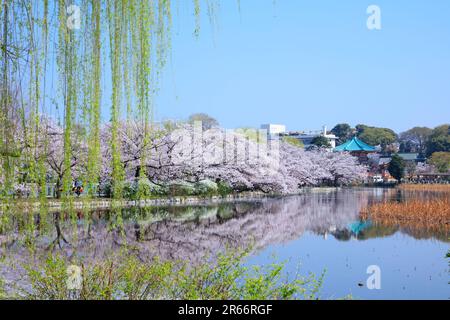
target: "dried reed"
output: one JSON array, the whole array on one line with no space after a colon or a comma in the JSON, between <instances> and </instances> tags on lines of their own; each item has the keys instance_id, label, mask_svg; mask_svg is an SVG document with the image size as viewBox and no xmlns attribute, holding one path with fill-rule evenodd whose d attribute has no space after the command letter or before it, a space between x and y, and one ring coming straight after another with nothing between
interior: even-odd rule
<instances>
[{"instance_id":1,"label":"dried reed","mask_svg":"<svg viewBox=\"0 0 450 320\"><path fill-rule=\"evenodd\" d=\"M404 184L399 186L399 189L407 191L423 191L442 192L446 192L450 193L450 184Z\"/></svg>"},{"instance_id":2,"label":"dried reed","mask_svg":"<svg viewBox=\"0 0 450 320\"><path fill-rule=\"evenodd\" d=\"M427 200L419 199L407 200L403 202L398 202L388 201L372 204L361 211L361 218L364 220L370 219L376 223L384 225L398 225L401 227L416 229L420 228L430 230L449 233L450 229L450 197L440 197Z\"/></svg>"}]
</instances>

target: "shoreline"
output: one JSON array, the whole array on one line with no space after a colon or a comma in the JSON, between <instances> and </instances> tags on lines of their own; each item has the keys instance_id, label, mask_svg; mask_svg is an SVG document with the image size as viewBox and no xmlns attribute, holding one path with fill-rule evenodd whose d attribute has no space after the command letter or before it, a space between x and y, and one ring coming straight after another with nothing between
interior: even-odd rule
<instances>
[{"instance_id":1,"label":"shoreline","mask_svg":"<svg viewBox=\"0 0 450 320\"><path fill-rule=\"evenodd\" d=\"M340 190L340 187L311 187L301 189L297 194L282 194L266 193L258 191L249 191L222 196L218 195L212 196L180 196L162 197L138 200L116 200L108 198L73 198L66 202L60 199L48 199L46 203L48 212L55 212L63 210L68 210L67 206L72 210L106 210L114 207L119 208L142 207L140 208L159 206L174 206L203 205L240 201L244 201L258 199L293 196L311 192L328 192ZM17 209L23 212L37 212L41 207L41 201L33 199L15 199L10 203ZM0 208L4 207L5 203L0 203Z\"/></svg>"}]
</instances>

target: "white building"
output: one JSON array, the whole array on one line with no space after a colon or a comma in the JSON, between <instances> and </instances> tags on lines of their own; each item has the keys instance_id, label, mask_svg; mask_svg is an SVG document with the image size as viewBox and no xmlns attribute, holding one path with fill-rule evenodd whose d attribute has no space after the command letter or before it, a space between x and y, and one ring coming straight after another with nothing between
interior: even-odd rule
<instances>
[{"instance_id":1,"label":"white building","mask_svg":"<svg viewBox=\"0 0 450 320\"><path fill-rule=\"evenodd\" d=\"M336 147L336 142L338 138L333 134L328 134L326 125L325 127L324 125L322 131L312 131L307 133L303 132L290 132L286 135L296 138L302 141L305 147L307 147L311 145L314 138L321 136L325 137L328 141L333 149Z\"/></svg>"},{"instance_id":2,"label":"white building","mask_svg":"<svg viewBox=\"0 0 450 320\"><path fill-rule=\"evenodd\" d=\"M286 132L286 125L274 124L263 124L260 129L267 130L268 138L273 139L279 136L287 136L295 138L301 141L306 148L312 144L313 139L319 136L322 136L328 139L331 147L333 150L336 146L337 137L333 134L328 134L326 125L322 130L306 132L302 131L294 131Z\"/></svg>"},{"instance_id":3,"label":"white building","mask_svg":"<svg viewBox=\"0 0 450 320\"><path fill-rule=\"evenodd\" d=\"M277 124L265 124L261 125L261 127L262 130L266 130L269 139L272 139L276 137L286 133L286 127L285 125Z\"/></svg>"}]
</instances>

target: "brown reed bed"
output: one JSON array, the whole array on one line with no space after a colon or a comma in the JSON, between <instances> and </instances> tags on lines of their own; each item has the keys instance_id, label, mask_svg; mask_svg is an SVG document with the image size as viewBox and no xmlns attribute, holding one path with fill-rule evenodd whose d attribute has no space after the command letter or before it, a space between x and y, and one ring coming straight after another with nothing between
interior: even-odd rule
<instances>
[{"instance_id":1,"label":"brown reed bed","mask_svg":"<svg viewBox=\"0 0 450 320\"><path fill-rule=\"evenodd\" d=\"M411 191L421 191L440 192L446 192L450 193L450 184L403 184L398 187L400 190Z\"/></svg>"},{"instance_id":2,"label":"brown reed bed","mask_svg":"<svg viewBox=\"0 0 450 320\"><path fill-rule=\"evenodd\" d=\"M360 216L364 220L370 219L375 223L388 226L395 225L405 228L413 229L417 230L422 229L430 231L450 233L450 197L438 197L430 199L417 199L407 200L403 202L398 202L388 201L372 204L362 210Z\"/></svg>"}]
</instances>

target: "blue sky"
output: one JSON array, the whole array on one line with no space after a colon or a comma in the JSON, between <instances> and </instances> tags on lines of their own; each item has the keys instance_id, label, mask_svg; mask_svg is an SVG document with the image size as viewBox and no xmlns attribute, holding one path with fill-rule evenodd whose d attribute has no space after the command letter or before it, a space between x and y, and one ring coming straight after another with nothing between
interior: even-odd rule
<instances>
[{"instance_id":1,"label":"blue sky","mask_svg":"<svg viewBox=\"0 0 450 320\"><path fill-rule=\"evenodd\" d=\"M450 121L450 0L347 1L319 0L314 1L288 0L256 0L241 0L241 11L237 9L236 0L222 0L218 16L218 26L213 33L206 15L202 18L202 30L199 38L195 39L192 34L194 27L192 7L182 0L175 10L172 58L164 74L156 104L155 119L184 119L194 112L205 112L216 118L226 129L245 126L258 127L262 123L283 123L290 129L318 129L323 125L330 127L341 122L389 127L399 132L417 125L432 127ZM381 7L382 29L370 31L366 28L367 8L371 3Z\"/></svg>"}]
</instances>

